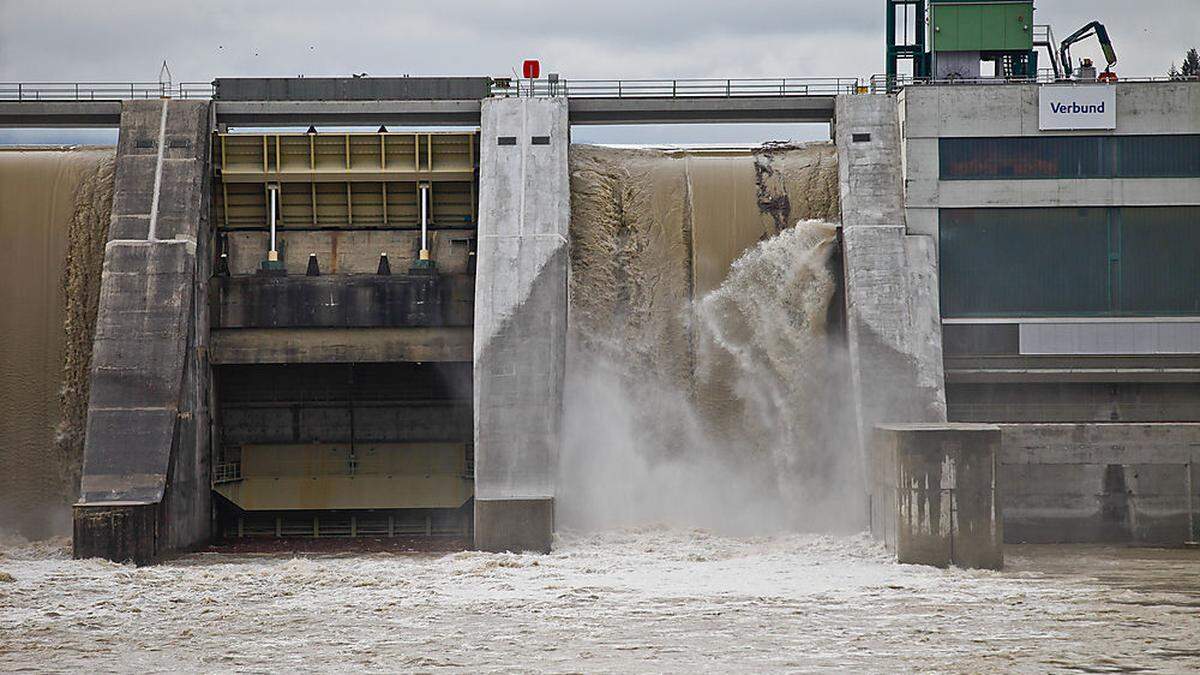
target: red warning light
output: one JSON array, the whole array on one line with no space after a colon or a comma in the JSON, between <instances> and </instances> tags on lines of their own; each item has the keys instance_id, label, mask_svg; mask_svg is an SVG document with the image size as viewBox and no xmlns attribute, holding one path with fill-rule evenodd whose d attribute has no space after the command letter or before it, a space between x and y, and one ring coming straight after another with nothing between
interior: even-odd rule
<instances>
[{"instance_id":1,"label":"red warning light","mask_svg":"<svg viewBox=\"0 0 1200 675\"><path fill-rule=\"evenodd\" d=\"M537 79L540 75L540 61L531 59L523 61L523 77L529 79Z\"/></svg>"}]
</instances>

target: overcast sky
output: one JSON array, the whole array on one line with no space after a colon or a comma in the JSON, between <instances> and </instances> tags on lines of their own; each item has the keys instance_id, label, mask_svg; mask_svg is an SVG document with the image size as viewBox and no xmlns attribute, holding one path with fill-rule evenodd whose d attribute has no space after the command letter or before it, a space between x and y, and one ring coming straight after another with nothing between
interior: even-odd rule
<instances>
[{"instance_id":1,"label":"overcast sky","mask_svg":"<svg viewBox=\"0 0 1200 675\"><path fill-rule=\"evenodd\" d=\"M883 70L883 0L700 0L669 2L654 0L557 1L435 0L425 2L344 0L202 1L0 0L0 81L157 81L160 64L166 58L176 81L207 81L220 76L371 75L511 75L524 58L540 58L544 72L557 72L569 78L850 76L866 78ZM1106 23L1119 55L1117 71L1122 77L1160 75L1191 46L1200 46L1200 0L1039 0L1035 22L1051 24L1059 40L1093 18ZM1093 40L1074 49L1072 54L1102 60Z\"/></svg>"}]
</instances>

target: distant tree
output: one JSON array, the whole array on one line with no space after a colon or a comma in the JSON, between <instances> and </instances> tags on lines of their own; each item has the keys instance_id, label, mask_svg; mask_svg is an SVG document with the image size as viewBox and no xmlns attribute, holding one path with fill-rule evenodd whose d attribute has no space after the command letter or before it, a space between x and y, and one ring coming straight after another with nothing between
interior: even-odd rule
<instances>
[{"instance_id":1,"label":"distant tree","mask_svg":"<svg viewBox=\"0 0 1200 675\"><path fill-rule=\"evenodd\" d=\"M1167 72L1168 77L1173 80L1180 79L1180 75L1179 71L1174 62L1172 62Z\"/></svg>"},{"instance_id":2,"label":"distant tree","mask_svg":"<svg viewBox=\"0 0 1200 675\"><path fill-rule=\"evenodd\" d=\"M1187 53L1180 68L1180 74L1185 77L1200 77L1200 55L1196 48L1191 48Z\"/></svg>"}]
</instances>

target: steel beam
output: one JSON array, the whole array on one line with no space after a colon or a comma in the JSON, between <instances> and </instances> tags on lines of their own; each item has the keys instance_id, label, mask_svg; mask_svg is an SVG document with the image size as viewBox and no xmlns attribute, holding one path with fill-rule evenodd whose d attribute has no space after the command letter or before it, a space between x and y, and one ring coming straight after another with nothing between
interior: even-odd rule
<instances>
[{"instance_id":1,"label":"steel beam","mask_svg":"<svg viewBox=\"0 0 1200 675\"><path fill-rule=\"evenodd\" d=\"M757 97L633 98L571 98L568 107L570 124L646 124L760 122L830 122L834 115L834 96ZM218 122L235 126L306 125L313 124L366 125L390 124L478 126L479 122L479 101L270 101L238 102L216 101Z\"/></svg>"},{"instance_id":2,"label":"steel beam","mask_svg":"<svg viewBox=\"0 0 1200 675\"><path fill-rule=\"evenodd\" d=\"M115 100L108 101L0 101L0 127L31 127L38 128L49 127L68 128L91 127L119 127L122 102Z\"/></svg>"},{"instance_id":3,"label":"steel beam","mask_svg":"<svg viewBox=\"0 0 1200 675\"><path fill-rule=\"evenodd\" d=\"M478 126L480 119L480 100L422 100L418 101L215 101L217 122L234 127L291 126L304 127L311 125L376 126L382 124L418 126L435 125L458 126Z\"/></svg>"},{"instance_id":4,"label":"steel beam","mask_svg":"<svg viewBox=\"0 0 1200 675\"><path fill-rule=\"evenodd\" d=\"M833 120L835 96L822 96L704 97L681 98L571 98L568 107L569 120L573 124L662 124L685 123L731 123L828 122Z\"/></svg>"},{"instance_id":5,"label":"steel beam","mask_svg":"<svg viewBox=\"0 0 1200 675\"><path fill-rule=\"evenodd\" d=\"M572 98L568 107L571 124L630 124L830 122L834 116L834 96L765 96L759 97L629 98ZM417 126L478 126L480 122L480 102L476 100L430 100L426 101L215 101L217 121L233 127L254 127L327 125L348 126L377 126L381 124ZM0 127L116 127L119 121L121 101L22 101L0 103Z\"/></svg>"}]
</instances>

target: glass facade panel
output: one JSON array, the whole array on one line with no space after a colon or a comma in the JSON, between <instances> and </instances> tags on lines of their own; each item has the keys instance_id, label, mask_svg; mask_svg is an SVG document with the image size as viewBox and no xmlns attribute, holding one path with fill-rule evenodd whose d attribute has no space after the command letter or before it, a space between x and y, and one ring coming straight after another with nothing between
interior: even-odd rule
<instances>
[{"instance_id":1,"label":"glass facade panel","mask_svg":"<svg viewBox=\"0 0 1200 675\"><path fill-rule=\"evenodd\" d=\"M1200 177L1200 135L1165 135L1161 136L1053 136L994 138L939 138L940 179L945 180L988 179L1046 179Z\"/></svg>"},{"instance_id":2,"label":"glass facade panel","mask_svg":"<svg viewBox=\"0 0 1200 675\"><path fill-rule=\"evenodd\" d=\"M943 138L938 141L941 179L1025 179L1048 178L1086 178L1105 177L1105 164L1101 137L1079 137L979 138Z\"/></svg>"},{"instance_id":3,"label":"glass facade panel","mask_svg":"<svg viewBox=\"0 0 1200 675\"><path fill-rule=\"evenodd\" d=\"M948 318L977 317L1082 316L1200 316L1200 206L1138 207L940 209L939 223L939 260L942 315Z\"/></svg>"},{"instance_id":4,"label":"glass facade panel","mask_svg":"<svg viewBox=\"0 0 1200 675\"><path fill-rule=\"evenodd\" d=\"M942 316L948 317L1043 316L1104 313L1108 307L1108 216L1106 208L1004 208L998 209L941 209L940 214L939 262Z\"/></svg>"},{"instance_id":5,"label":"glass facade panel","mask_svg":"<svg viewBox=\"0 0 1200 675\"><path fill-rule=\"evenodd\" d=\"M1112 137L1111 141L1116 147L1116 176L1124 178L1163 177L1200 177L1200 135L1179 135L1175 136L1128 136Z\"/></svg>"},{"instance_id":6,"label":"glass facade panel","mask_svg":"<svg viewBox=\"0 0 1200 675\"><path fill-rule=\"evenodd\" d=\"M1147 315L1200 315L1200 207L1126 207L1119 210L1120 235L1118 300L1120 312Z\"/></svg>"}]
</instances>

